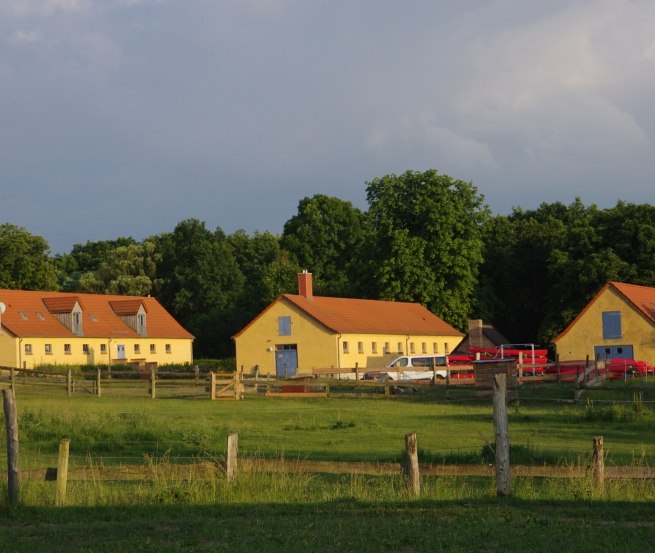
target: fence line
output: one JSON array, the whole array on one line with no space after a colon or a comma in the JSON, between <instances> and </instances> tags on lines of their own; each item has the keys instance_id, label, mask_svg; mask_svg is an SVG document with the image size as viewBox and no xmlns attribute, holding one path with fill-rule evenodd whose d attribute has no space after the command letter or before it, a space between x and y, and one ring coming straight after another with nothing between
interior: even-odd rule
<instances>
[{"instance_id":1,"label":"fence line","mask_svg":"<svg viewBox=\"0 0 655 553\"><path fill-rule=\"evenodd\" d=\"M376 381L363 379L366 372L381 372L388 369L362 369L357 367L340 369L314 369L312 374L301 374L294 378L284 379L270 377L244 376L243 372L213 373L201 377L196 371L193 375L175 372L106 371L96 370L94 374L89 372L80 374L34 369L9 369L0 367L0 384L7 381L13 391L58 389L70 396L89 395L100 397L108 394L114 396L123 395L133 397L178 397L188 399L242 399L247 396L260 395L267 397L349 397L387 398L427 386L450 389L475 389L476 378L457 378L433 379L429 381L393 380ZM582 365L580 361L576 366L563 363L548 364L556 373L527 377L526 373L534 372L535 365L524 364L517 365L519 389L528 383L563 383L573 387L573 400L579 401L587 390L600 387L607 375L607 370L599 363ZM449 368L455 370L475 373L475 367L462 365ZM402 373L416 368L393 368L394 372ZM634 387L631 391L640 392L640 388ZM571 372L571 367L576 367L575 373ZM570 396L561 400L570 401ZM474 391L472 399L477 397Z\"/></svg>"},{"instance_id":2,"label":"fence line","mask_svg":"<svg viewBox=\"0 0 655 553\"><path fill-rule=\"evenodd\" d=\"M194 471L210 477L225 474L225 462L215 457L208 457L204 460L196 456L187 458L195 463L176 463L164 460L155 461L151 465L143 464L98 465L90 463L76 463L76 455L69 455L68 481L96 480L101 481L124 480L149 480L155 471L169 474L171 479ZM397 476L402 474L406 464L399 462L329 461L277 458L270 459L240 454L238 458L238 473L271 473L348 475L353 474L376 476ZM581 478L589 475L596 476L594 461L588 464L566 465L533 465L511 464L512 478L523 477L554 478ZM431 477L476 476L494 478L496 467L492 464L435 464L418 462L421 477ZM655 480L655 467L645 466L604 466L604 479ZM44 481L49 468L43 467L21 470L21 481ZM2 478L6 478L7 470L0 470Z\"/></svg>"},{"instance_id":3,"label":"fence line","mask_svg":"<svg viewBox=\"0 0 655 553\"><path fill-rule=\"evenodd\" d=\"M495 457L495 474L498 496L511 495L510 480L509 437L507 413L506 374L502 373L494 375L493 406L493 423L496 440ZM7 431L7 471L9 502L15 505L19 500L20 472L18 462L18 430L14 394L12 390L2 390ZM93 480L102 480L99 467L85 467L69 470L70 439L63 439L60 443L57 469L44 468L43 479L52 479L53 472L57 481L56 505L65 504L66 484L68 480L85 480L89 471ZM420 475L429 475L436 467L420 467L418 460L417 438L415 433L405 434L406 460L403 466L392 463L386 465L397 468L392 472L397 475L400 467L406 476L409 492L416 497L420 496ZM237 482L237 466L241 469L242 462L237 465L238 450L238 436L231 432L228 436L227 451L224 464L215 462L205 462L201 465L208 474L222 469L229 482ZM611 477L614 471L604 469L603 436L595 436L593 442L593 464L591 470L587 467L582 470L582 475L591 475L597 492L603 494L606 473ZM361 472L361 468L372 464L351 463L309 462L293 461L293 466L303 466L302 472L309 472L309 466L316 472L328 472L340 474ZM114 480L126 470L131 479L147 479L152 476L152 471L156 469L159 479L166 479L166 473L162 472L163 464L155 463L155 469L146 467L145 474L134 467L108 467L106 473L103 466L102 471ZM630 467L632 472L622 466L620 474L622 478L655 478L655 470L648 467ZM196 465L187 464L177 465L165 463L173 475L187 474ZM461 476L470 475L470 470L474 470L476 474L488 474L484 467L477 466L473 469L457 466L457 474ZM535 469L548 476L562 475L562 467L544 467ZM256 467L263 472L265 467L272 472L270 459L259 464L252 460L244 466ZM535 476L533 468L517 472L530 476ZM41 479L41 470L35 470L28 473ZM565 467L564 476L572 477L571 467ZM284 470L290 473L288 462L282 461ZM380 464L375 464L376 474L380 474ZM445 466L439 465L436 470L444 470Z\"/></svg>"}]
</instances>

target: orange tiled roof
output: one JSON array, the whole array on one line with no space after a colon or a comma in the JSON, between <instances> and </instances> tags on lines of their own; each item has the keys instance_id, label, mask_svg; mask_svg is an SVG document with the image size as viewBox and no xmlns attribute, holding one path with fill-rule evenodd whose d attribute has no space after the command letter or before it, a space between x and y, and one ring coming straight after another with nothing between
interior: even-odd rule
<instances>
[{"instance_id":1,"label":"orange tiled roof","mask_svg":"<svg viewBox=\"0 0 655 553\"><path fill-rule=\"evenodd\" d=\"M650 323L655 325L655 288L653 287L616 282L608 282L561 333L553 339L555 343L567 333L598 298L604 292L609 288L612 288L646 318Z\"/></svg>"},{"instance_id":2,"label":"orange tiled roof","mask_svg":"<svg viewBox=\"0 0 655 553\"><path fill-rule=\"evenodd\" d=\"M463 334L419 304L414 303L314 296L308 298L304 296L285 294L275 300L288 302L300 309L328 329L336 333L387 334L403 334L437 336L463 336ZM238 336L256 320L258 316L234 336Z\"/></svg>"},{"instance_id":3,"label":"orange tiled roof","mask_svg":"<svg viewBox=\"0 0 655 553\"><path fill-rule=\"evenodd\" d=\"M40 291L24 291L0 289L0 301L6 305L6 312L0 316L1 327L20 337L75 337L52 313L69 313L77 300L82 308L82 335L95 338L130 337L141 337L121 319L112 308L111 303L134 302L142 304L148 313L147 328L147 337L156 338L194 338L159 303L155 298L91 294L76 294Z\"/></svg>"},{"instance_id":4,"label":"orange tiled roof","mask_svg":"<svg viewBox=\"0 0 655 553\"><path fill-rule=\"evenodd\" d=\"M74 308L76 303L79 303L79 298L76 296L63 295L58 297L44 297L42 300L47 310L51 313L70 313Z\"/></svg>"},{"instance_id":5,"label":"orange tiled roof","mask_svg":"<svg viewBox=\"0 0 655 553\"><path fill-rule=\"evenodd\" d=\"M655 324L655 288L646 286L637 285L615 282L610 282L609 285L616 289L622 295L639 311L648 319Z\"/></svg>"},{"instance_id":6,"label":"orange tiled roof","mask_svg":"<svg viewBox=\"0 0 655 553\"><path fill-rule=\"evenodd\" d=\"M118 301L111 301L109 302L112 309L117 315L136 315L143 304L142 300L137 298L138 299L130 299Z\"/></svg>"}]
</instances>

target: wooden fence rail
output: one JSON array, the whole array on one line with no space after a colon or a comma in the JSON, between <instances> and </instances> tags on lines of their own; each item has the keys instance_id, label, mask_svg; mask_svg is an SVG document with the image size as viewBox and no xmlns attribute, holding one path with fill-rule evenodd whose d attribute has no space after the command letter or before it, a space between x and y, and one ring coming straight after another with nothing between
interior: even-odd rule
<instances>
[{"instance_id":1,"label":"wooden fence rail","mask_svg":"<svg viewBox=\"0 0 655 553\"><path fill-rule=\"evenodd\" d=\"M90 394L100 397L104 395L126 395L156 398L160 395L217 399L242 399L248 395L263 395L270 398L319 397L349 396L354 397L387 398L422 385L440 386L450 388L468 388L476 383L476 366L462 366L449 367L454 371L469 373L474 378L436 378L419 381L403 380L376 380L364 379L367 374L384 374L389 368L318 368L309 373L288 379L280 379L270 376L246 376L241 371L200 375L196 369L193 374L152 370L148 373L141 371L101 371L77 373L35 369L14 369L0 367L0 384L4 381L8 382L11 389L20 391L31 388L35 390L48 387L65 390L69 397L81 394ZM574 400L580 400L587 389L603 383L608 373L601 363L586 363L582 361L574 364L558 363L537 366L551 370L550 374L529 375L535 372L536 366L528 364L517 365L519 373L517 380L519 386L532 383L567 383L572 386ZM402 373L416 368L393 368L394 372Z\"/></svg>"},{"instance_id":2,"label":"wooden fence rail","mask_svg":"<svg viewBox=\"0 0 655 553\"><path fill-rule=\"evenodd\" d=\"M500 371L494 378L492 418L495 438L495 475L497 495L502 496L511 495L509 433L507 411L507 387L506 374ZM20 497L20 483L21 477L18 458L19 440L19 432L15 398L12 390L6 389L2 391L7 437L7 468L6 473L9 504L18 504ZM406 433L405 438L406 453L403 468L409 492L413 497L420 497L420 481L422 470L418 460L417 437L415 433ZM57 469L55 473L57 482L55 504L61 505L65 504L68 478L74 479L79 473L69 471L70 439L63 439L60 443ZM593 440L593 465L582 472L585 476L590 475L593 480L596 492L602 496L604 492L606 470L604 462L603 436L595 436ZM238 436L235 432L228 434L224 468L227 481L233 483L237 482L238 452ZM648 467L632 467L632 475L638 470L638 478L655 478L655 470ZM546 472L550 477L563 467L535 467L541 476ZM110 479L117 480L116 471L124 471L126 467L110 467L107 472L111 475ZM340 472L354 472L352 463L339 463ZM314 467L315 472L324 472L326 466L333 466L328 472L335 472L334 463L321 463L323 470L318 470L315 462ZM161 465L157 465L158 479L165 479L166 475ZM96 466L91 471L93 480L102 480ZM293 461L292 465L301 466L308 467L306 462ZM54 469L45 469L45 480L52 473ZM187 478L190 473L189 465L179 465L184 467ZM571 467L565 467L567 476L571 477ZM292 472L284 461L287 472ZM233 379L238 385L239 380L238 376ZM462 475L466 473L460 469L458 474ZM436 470L445 470L442 465ZM424 475L431 473L426 468ZM135 474L132 470L131 475L134 480ZM376 464L378 473L381 466ZM270 466L271 461L263 461ZM174 473L179 474L179 469Z\"/></svg>"}]
</instances>

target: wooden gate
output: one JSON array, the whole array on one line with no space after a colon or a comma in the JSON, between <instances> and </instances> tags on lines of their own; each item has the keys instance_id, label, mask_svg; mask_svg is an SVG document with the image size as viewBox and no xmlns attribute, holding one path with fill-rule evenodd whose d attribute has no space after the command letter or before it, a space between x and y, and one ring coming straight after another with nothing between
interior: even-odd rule
<instances>
[{"instance_id":1,"label":"wooden gate","mask_svg":"<svg viewBox=\"0 0 655 553\"><path fill-rule=\"evenodd\" d=\"M230 373L216 373L212 372L210 375L210 399L215 400L239 400L243 399L244 391L244 387L238 372Z\"/></svg>"}]
</instances>

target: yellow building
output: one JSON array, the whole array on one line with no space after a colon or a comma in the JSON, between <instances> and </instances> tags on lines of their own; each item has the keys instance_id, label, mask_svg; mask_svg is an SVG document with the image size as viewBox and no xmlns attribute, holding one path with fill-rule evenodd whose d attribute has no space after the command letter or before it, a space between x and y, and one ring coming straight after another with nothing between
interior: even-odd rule
<instances>
[{"instance_id":1,"label":"yellow building","mask_svg":"<svg viewBox=\"0 0 655 553\"><path fill-rule=\"evenodd\" d=\"M193 359L192 347L193 336L180 326L155 298L126 296L67 293L43 291L24 291L0 289L0 367L33 368L40 365L129 364L152 367L164 364L191 364Z\"/></svg>"},{"instance_id":2,"label":"yellow building","mask_svg":"<svg viewBox=\"0 0 655 553\"><path fill-rule=\"evenodd\" d=\"M463 335L421 305L413 303L313 296L311 273L299 273L299 295L281 295L234 336L237 367L247 373L257 370L259 374L289 377L301 373L306 374L317 368L383 368L393 357L403 354L448 354L455 350Z\"/></svg>"},{"instance_id":3,"label":"yellow building","mask_svg":"<svg viewBox=\"0 0 655 553\"><path fill-rule=\"evenodd\" d=\"M610 358L638 359L653 364L655 360L655 288L609 281L595 296L564 331L553 340L561 360L581 360L587 357L603 359Z\"/></svg>"}]
</instances>

